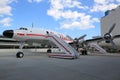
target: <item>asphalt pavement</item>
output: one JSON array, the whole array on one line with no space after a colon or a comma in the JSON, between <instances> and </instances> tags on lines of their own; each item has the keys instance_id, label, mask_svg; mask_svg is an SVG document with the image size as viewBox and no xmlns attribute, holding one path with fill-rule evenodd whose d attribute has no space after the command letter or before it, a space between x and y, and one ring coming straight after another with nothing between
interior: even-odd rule
<instances>
[{"instance_id":1,"label":"asphalt pavement","mask_svg":"<svg viewBox=\"0 0 120 80\"><path fill-rule=\"evenodd\" d=\"M19 59L15 57L15 54L11 53L0 53L0 80L120 80L120 56L80 56L80 58L79 59L75 59L71 60L67 59L49 58L45 55L37 53L27 53L23 58Z\"/></svg>"}]
</instances>

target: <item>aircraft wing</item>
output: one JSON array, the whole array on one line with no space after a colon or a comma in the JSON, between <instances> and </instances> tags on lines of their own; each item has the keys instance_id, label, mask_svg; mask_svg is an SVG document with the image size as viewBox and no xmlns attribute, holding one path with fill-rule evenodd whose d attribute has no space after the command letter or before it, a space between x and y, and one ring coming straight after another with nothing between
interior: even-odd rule
<instances>
[{"instance_id":1,"label":"aircraft wing","mask_svg":"<svg viewBox=\"0 0 120 80\"><path fill-rule=\"evenodd\" d=\"M90 42L94 42L101 41L105 41L105 38L103 37L97 37L99 38L89 39L84 41L88 43ZM120 35L116 35L112 37L114 38L112 39L120 38Z\"/></svg>"},{"instance_id":2,"label":"aircraft wing","mask_svg":"<svg viewBox=\"0 0 120 80\"><path fill-rule=\"evenodd\" d=\"M97 38L85 40L85 42L89 42L87 43L92 42L103 41L105 39L102 37L98 37L100 38Z\"/></svg>"},{"instance_id":3,"label":"aircraft wing","mask_svg":"<svg viewBox=\"0 0 120 80\"><path fill-rule=\"evenodd\" d=\"M111 33L114 29L116 25L116 23L114 23L110 28L108 31L108 32L105 33L104 36L98 37L99 38L89 39L84 42L88 43L91 42L95 42L100 41L98 42L103 41L109 41L114 47L115 45L115 44L113 40L116 38L120 38L120 35L116 35L112 36Z\"/></svg>"}]
</instances>

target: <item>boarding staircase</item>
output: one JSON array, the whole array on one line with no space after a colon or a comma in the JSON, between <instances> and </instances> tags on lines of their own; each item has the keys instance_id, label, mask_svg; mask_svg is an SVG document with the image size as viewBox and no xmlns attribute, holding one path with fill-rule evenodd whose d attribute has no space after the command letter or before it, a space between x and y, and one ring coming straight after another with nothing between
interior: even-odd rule
<instances>
[{"instance_id":1,"label":"boarding staircase","mask_svg":"<svg viewBox=\"0 0 120 80\"><path fill-rule=\"evenodd\" d=\"M48 34L48 37L47 38L51 41L58 47L60 48L58 49L62 50L60 51L64 53L49 53L48 56L53 57L66 58L78 58L79 57L79 53L71 46L59 37L57 35L53 34Z\"/></svg>"},{"instance_id":2,"label":"boarding staircase","mask_svg":"<svg viewBox=\"0 0 120 80\"><path fill-rule=\"evenodd\" d=\"M96 43L90 43L90 47L93 47L101 53L105 53L107 52Z\"/></svg>"}]
</instances>

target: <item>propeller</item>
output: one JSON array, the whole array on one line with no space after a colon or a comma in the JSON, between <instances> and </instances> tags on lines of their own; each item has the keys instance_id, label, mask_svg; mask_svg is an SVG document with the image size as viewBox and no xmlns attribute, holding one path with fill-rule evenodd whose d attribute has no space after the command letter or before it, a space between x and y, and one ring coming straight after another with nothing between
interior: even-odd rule
<instances>
[{"instance_id":1,"label":"propeller","mask_svg":"<svg viewBox=\"0 0 120 80\"><path fill-rule=\"evenodd\" d=\"M117 47L115 43L114 44L113 40L110 40L110 44L111 43L113 48L116 49Z\"/></svg>"},{"instance_id":2,"label":"propeller","mask_svg":"<svg viewBox=\"0 0 120 80\"><path fill-rule=\"evenodd\" d=\"M87 35L85 33L84 35L79 37L80 38L76 38L75 37L74 42L78 44L80 40L84 39Z\"/></svg>"},{"instance_id":3,"label":"propeller","mask_svg":"<svg viewBox=\"0 0 120 80\"><path fill-rule=\"evenodd\" d=\"M114 49L115 47L116 49L116 46L113 40L114 40L114 36L111 35L111 33L114 29L116 25L115 22L113 25L109 30L104 36L103 38L104 38L107 43L111 43Z\"/></svg>"},{"instance_id":4,"label":"propeller","mask_svg":"<svg viewBox=\"0 0 120 80\"><path fill-rule=\"evenodd\" d=\"M111 33L115 27L116 25L117 24L113 24L113 25L109 30L104 36L105 41L106 40L110 40L112 38Z\"/></svg>"},{"instance_id":5,"label":"propeller","mask_svg":"<svg viewBox=\"0 0 120 80\"><path fill-rule=\"evenodd\" d=\"M87 35L85 33L84 35L78 38L78 40L84 39Z\"/></svg>"},{"instance_id":6,"label":"propeller","mask_svg":"<svg viewBox=\"0 0 120 80\"><path fill-rule=\"evenodd\" d=\"M115 28L116 24L114 23L112 27L109 29L108 33L110 34L113 30Z\"/></svg>"},{"instance_id":7,"label":"propeller","mask_svg":"<svg viewBox=\"0 0 120 80\"><path fill-rule=\"evenodd\" d=\"M81 36L79 38L75 38L74 41L76 48L77 52L78 51L80 40L82 44L84 39L87 35L85 34Z\"/></svg>"}]
</instances>

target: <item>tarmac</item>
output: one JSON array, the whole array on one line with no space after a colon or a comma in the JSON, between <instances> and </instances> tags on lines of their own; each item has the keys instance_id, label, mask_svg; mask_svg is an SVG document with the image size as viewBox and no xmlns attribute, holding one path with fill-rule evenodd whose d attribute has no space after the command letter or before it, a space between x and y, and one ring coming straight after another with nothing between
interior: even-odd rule
<instances>
[{"instance_id":1,"label":"tarmac","mask_svg":"<svg viewBox=\"0 0 120 80\"><path fill-rule=\"evenodd\" d=\"M48 58L48 57L45 53L41 53L35 52L37 53L31 52L25 52L25 56L23 58L19 58L21 59L15 57L15 53L8 52L6 53L0 53L0 80L120 80L120 56L115 55L117 56L101 55L103 56L98 55L94 55L80 56L79 59L64 59L52 58Z\"/></svg>"}]
</instances>

